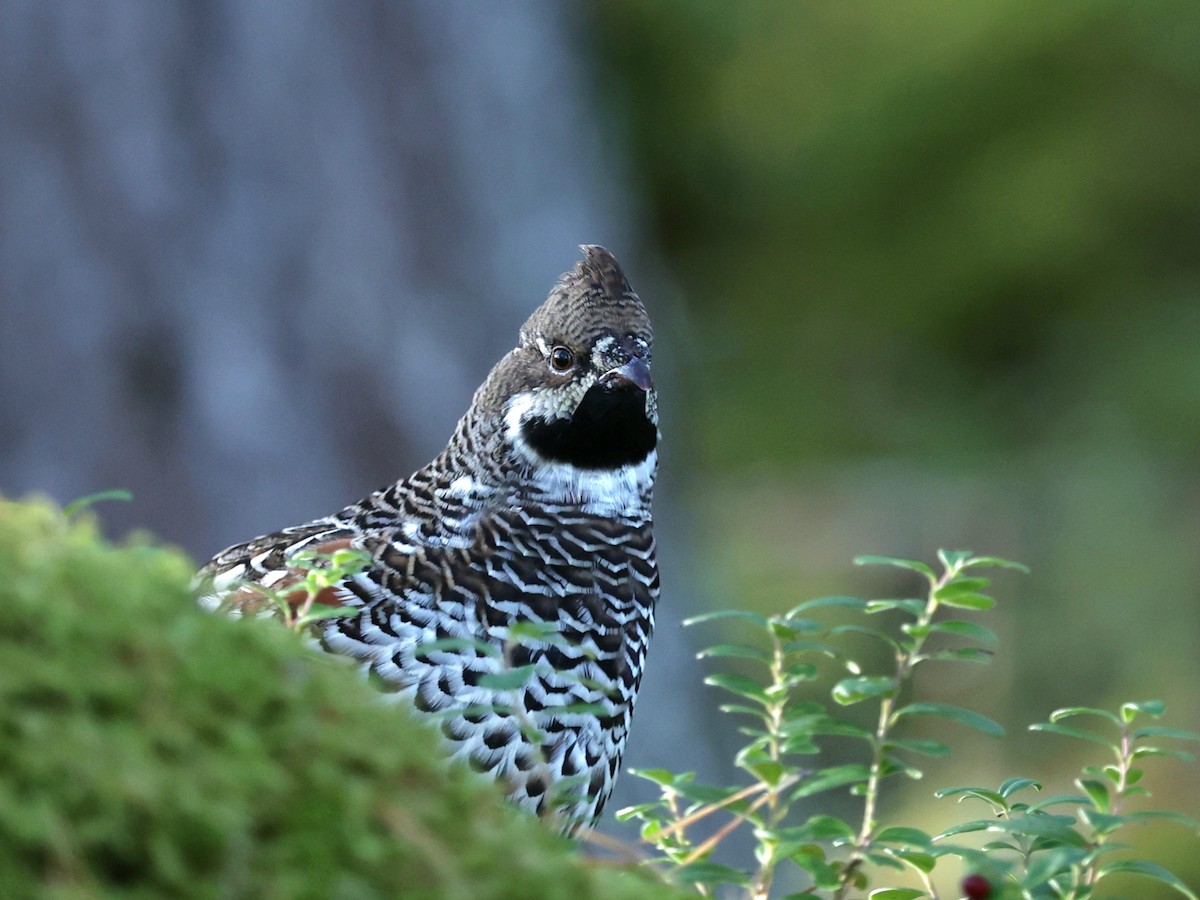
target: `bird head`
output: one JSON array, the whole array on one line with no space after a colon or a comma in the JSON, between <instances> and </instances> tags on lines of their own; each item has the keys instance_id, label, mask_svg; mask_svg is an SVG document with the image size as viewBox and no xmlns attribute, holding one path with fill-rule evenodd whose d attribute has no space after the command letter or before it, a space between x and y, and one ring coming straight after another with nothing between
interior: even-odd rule
<instances>
[{"instance_id":1,"label":"bird head","mask_svg":"<svg viewBox=\"0 0 1200 900\"><path fill-rule=\"evenodd\" d=\"M613 470L644 463L656 447L658 433L656 394L651 373L652 327L644 307L612 255L601 246L584 245L584 258L557 282L548 297L521 328L519 345L496 366L482 390L504 423L499 435L506 449L528 464L560 464L580 470Z\"/></svg>"}]
</instances>

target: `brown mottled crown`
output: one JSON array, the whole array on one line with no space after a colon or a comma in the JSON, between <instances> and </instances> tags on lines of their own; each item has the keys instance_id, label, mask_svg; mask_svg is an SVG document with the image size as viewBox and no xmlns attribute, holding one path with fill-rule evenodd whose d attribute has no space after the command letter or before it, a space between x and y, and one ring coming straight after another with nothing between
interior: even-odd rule
<instances>
[{"instance_id":1,"label":"brown mottled crown","mask_svg":"<svg viewBox=\"0 0 1200 900\"><path fill-rule=\"evenodd\" d=\"M521 344L528 347L541 334L547 341L571 344L587 344L601 327L638 335L648 342L652 341L652 328L642 302L634 291L616 259L607 249L598 245L581 245L584 256L571 271L562 275L544 303L532 314L521 330Z\"/></svg>"}]
</instances>

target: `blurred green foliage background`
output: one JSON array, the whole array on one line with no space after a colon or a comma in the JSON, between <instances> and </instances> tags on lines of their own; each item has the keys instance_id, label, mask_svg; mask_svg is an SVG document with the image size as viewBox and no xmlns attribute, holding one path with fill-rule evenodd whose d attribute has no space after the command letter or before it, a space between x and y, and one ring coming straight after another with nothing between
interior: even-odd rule
<instances>
[{"instance_id":1,"label":"blurred green foliage background","mask_svg":"<svg viewBox=\"0 0 1200 900\"><path fill-rule=\"evenodd\" d=\"M745 3L622 0L595 5L590 26L600 43L600 77L614 121L634 149L635 180L690 316L686 327L659 328L683 368L687 415L665 438L664 466L687 469L708 604L779 608L827 592L887 593L903 588L848 566L858 552L930 557L937 546L960 546L1024 561L1034 575L998 578L1003 646L996 664L927 684L929 692L994 714L1010 729L1003 747L972 744L914 798L954 779L954 766L980 783L1016 774L1072 772L1081 761L1047 737L1021 733L1057 706L1162 697L1178 727L1200 728L1200 28L1200 5L1191 0L1118 4L1071 2ZM1200 772L1166 765L1149 787L1183 812L1200 812ZM1181 848L1172 863L1190 884L1200 885L1197 838L1165 829L1147 838L1159 850ZM930 817L958 814L935 806Z\"/></svg>"}]
</instances>

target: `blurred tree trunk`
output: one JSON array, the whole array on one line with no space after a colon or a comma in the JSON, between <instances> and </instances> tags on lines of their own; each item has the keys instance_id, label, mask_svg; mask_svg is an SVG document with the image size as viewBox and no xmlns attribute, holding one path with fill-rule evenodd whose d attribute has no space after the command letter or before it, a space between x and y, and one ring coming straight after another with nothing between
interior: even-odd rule
<instances>
[{"instance_id":1,"label":"blurred tree trunk","mask_svg":"<svg viewBox=\"0 0 1200 900\"><path fill-rule=\"evenodd\" d=\"M492 361L511 346L518 326L585 239L630 244L594 126L583 111L585 86L564 11L553 4L512 4L503 16L483 16L469 3L247 4L231 1L201 4L6 3L0 46L5 87L0 132L3 330L3 482L8 491L41 488L66 499L105 486L131 487L138 498L132 510L108 510L110 521L145 524L200 554L252 532L324 512L417 466L441 445Z\"/></svg>"}]
</instances>

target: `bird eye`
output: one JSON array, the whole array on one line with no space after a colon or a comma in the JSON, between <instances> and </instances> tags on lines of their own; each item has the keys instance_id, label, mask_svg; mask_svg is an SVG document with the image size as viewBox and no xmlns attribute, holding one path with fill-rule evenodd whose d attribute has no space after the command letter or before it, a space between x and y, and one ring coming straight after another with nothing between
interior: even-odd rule
<instances>
[{"instance_id":1,"label":"bird eye","mask_svg":"<svg viewBox=\"0 0 1200 900\"><path fill-rule=\"evenodd\" d=\"M550 357L550 362L553 369L559 372L564 372L568 370L573 366L575 359L574 355L569 348L562 346L555 346L551 352Z\"/></svg>"}]
</instances>

